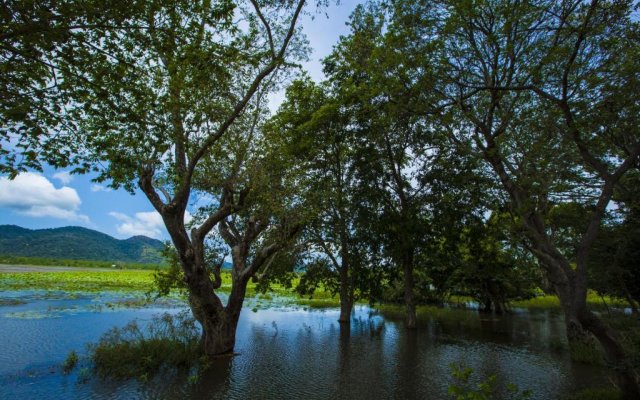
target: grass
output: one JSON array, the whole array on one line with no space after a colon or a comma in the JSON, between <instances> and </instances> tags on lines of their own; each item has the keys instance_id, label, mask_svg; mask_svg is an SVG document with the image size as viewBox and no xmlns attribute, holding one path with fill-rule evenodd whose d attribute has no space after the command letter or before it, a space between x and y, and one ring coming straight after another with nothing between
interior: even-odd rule
<instances>
[{"instance_id":1,"label":"grass","mask_svg":"<svg viewBox=\"0 0 640 400\"><path fill-rule=\"evenodd\" d=\"M117 270L101 271L81 270L83 271L11 272L0 273L0 291L19 290L45 290L49 292L82 293L116 292L137 294L141 297L155 289L154 277L155 271L151 270ZM279 284L272 284L268 293L257 292L255 283L249 282L245 296L267 304L280 302L284 305L297 305L312 308L324 308L339 307L339 298L322 289L316 290L312 298L299 296L293 289ZM108 308L132 307L141 307L145 305L146 298L138 298L131 300L124 300L114 303L106 303ZM229 271L221 271L222 285L217 291L221 293L229 293L231 289L231 275ZM10 300L0 300L0 305L17 305L21 303Z\"/></svg>"},{"instance_id":2,"label":"grass","mask_svg":"<svg viewBox=\"0 0 640 400\"><path fill-rule=\"evenodd\" d=\"M135 378L143 380L147 380L164 368L171 368L189 370L199 362L201 356L200 337L200 332L194 320L189 312L183 312L176 315L164 314L154 317L147 327L141 327L134 321L122 328L113 328L103 336L98 343L89 347L90 357L93 364L94 372L99 376L120 379Z\"/></svg>"},{"instance_id":3,"label":"grass","mask_svg":"<svg viewBox=\"0 0 640 400\"><path fill-rule=\"evenodd\" d=\"M542 295L526 300L514 301L510 303L511 307L544 310L552 310L561 308L559 299L557 296L549 295ZM624 300L607 296L601 297L595 292L590 290L587 295L587 304L593 309L606 309L607 307L622 308L628 307L628 303Z\"/></svg>"},{"instance_id":4,"label":"grass","mask_svg":"<svg viewBox=\"0 0 640 400\"><path fill-rule=\"evenodd\" d=\"M51 291L80 292L125 291L148 291L153 285L153 270L115 270L113 271L66 271L44 272L18 272L0 273L0 290L17 290L40 289Z\"/></svg>"},{"instance_id":5,"label":"grass","mask_svg":"<svg viewBox=\"0 0 640 400\"><path fill-rule=\"evenodd\" d=\"M37 257L24 257L20 256L0 255L0 264L20 265L41 266L63 266L70 267L93 268L111 268L115 263L119 268L128 269L149 269L147 270L164 269L168 267L166 264L151 264L127 262L97 261L91 260L61 259Z\"/></svg>"},{"instance_id":6,"label":"grass","mask_svg":"<svg viewBox=\"0 0 640 400\"><path fill-rule=\"evenodd\" d=\"M338 297L334 298L295 298L295 304L312 308L331 308L340 307L340 301Z\"/></svg>"},{"instance_id":7,"label":"grass","mask_svg":"<svg viewBox=\"0 0 640 400\"><path fill-rule=\"evenodd\" d=\"M69 374L76 366L79 360L78 354L75 351L71 351L65 360L62 365L62 370L63 374Z\"/></svg>"},{"instance_id":8,"label":"grass","mask_svg":"<svg viewBox=\"0 0 640 400\"><path fill-rule=\"evenodd\" d=\"M416 307L416 314L418 322L426 322L432 320L451 326L477 327L480 323L480 318L478 314L465 309L449 308L445 308L429 305L421 305ZM406 309L404 305L392 304L381 304L376 307L384 317L395 319L401 319L405 317L406 313Z\"/></svg>"}]
</instances>

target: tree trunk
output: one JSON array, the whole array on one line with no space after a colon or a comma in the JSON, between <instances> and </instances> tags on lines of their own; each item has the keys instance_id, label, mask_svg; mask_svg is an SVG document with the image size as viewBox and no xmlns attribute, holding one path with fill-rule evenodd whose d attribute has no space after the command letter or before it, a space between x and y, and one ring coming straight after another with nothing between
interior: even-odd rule
<instances>
[{"instance_id":1,"label":"tree trunk","mask_svg":"<svg viewBox=\"0 0 640 400\"><path fill-rule=\"evenodd\" d=\"M603 321L590 311L584 310L579 314L579 319L583 326L596 337L603 348L608 361L612 368L616 371L618 384L624 399L640 399L640 388L638 384L638 377L632 365L628 359L623 348L620 343L613 330L602 322Z\"/></svg>"},{"instance_id":2,"label":"tree trunk","mask_svg":"<svg viewBox=\"0 0 640 400\"><path fill-rule=\"evenodd\" d=\"M349 277L349 265L343 261L340 270L340 314L338 322L342 324L349 324L351 319L351 315L353 307L353 289Z\"/></svg>"},{"instance_id":3,"label":"tree trunk","mask_svg":"<svg viewBox=\"0 0 640 400\"><path fill-rule=\"evenodd\" d=\"M225 310L213 318L209 318L201 321L203 331L202 342L205 355L212 356L227 354L233 351L235 344L235 336L237 325L237 321L232 320Z\"/></svg>"},{"instance_id":4,"label":"tree trunk","mask_svg":"<svg viewBox=\"0 0 640 400\"><path fill-rule=\"evenodd\" d=\"M203 267L195 269L201 273L185 275L185 280L189 288L189 304L194 316L202 328L202 343L204 354L208 356L213 356L231 353L235 345L236 330L246 291L247 279L233 277L232 288L226 307L223 305L219 297L215 294L213 285L208 276L199 276L207 273Z\"/></svg>"},{"instance_id":5,"label":"tree trunk","mask_svg":"<svg viewBox=\"0 0 640 400\"><path fill-rule=\"evenodd\" d=\"M404 298L406 306L406 313L405 326L409 329L416 329L417 320L415 303L413 289L414 291L413 262L413 251L409 251L403 256L404 292Z\"/></svg>"},{"instance_id":6,"label":"tree trunk","mask_svg":"<svg viewBox=\"0 0 640 400\"><path fill-rule=\"evenodd\" d=\"M586 308L586 279L579 279L573 275L570 280L558 280L558 273L553 271L559 266L546 264L549 266L550 281L555 282L555 288L564 312L567 338L571 347L583 345L588 346L593 344L593 336L598 341L604 353L611 368L615 371L619 387L625 399L640 399L640 388L638 384L637 375L614 331L597 316Z\"/></svg>"}]
</instances>

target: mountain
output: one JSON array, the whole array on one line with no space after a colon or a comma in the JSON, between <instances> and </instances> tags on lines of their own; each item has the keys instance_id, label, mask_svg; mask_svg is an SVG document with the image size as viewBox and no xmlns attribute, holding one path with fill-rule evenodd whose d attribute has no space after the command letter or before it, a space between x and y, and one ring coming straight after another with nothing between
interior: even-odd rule
<instances>
[{"instance_id":1,"label":"mountain","mask_svg":"<svg viewBox=\"0 0 640 400\"><path fill-rule=\"evenodd\" d=\"M144 236L135 236L125 240L119 240L100 232L85 228L72 226L59 228L32 230L13 225L0 225L0 255L52 258L121 262L154 263L165 263L160 253L163 247L163 242Z\"/></svg>"}]
</instances>

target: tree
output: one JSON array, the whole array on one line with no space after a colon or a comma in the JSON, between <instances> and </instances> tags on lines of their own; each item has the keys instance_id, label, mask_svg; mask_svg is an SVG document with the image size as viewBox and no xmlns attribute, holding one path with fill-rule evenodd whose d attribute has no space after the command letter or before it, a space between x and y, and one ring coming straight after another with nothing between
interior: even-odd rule
<instances>
[{"instance_id":1,"label":"tree","mask_svg":"<svg viewBox=\"0 0 640 400\"><path fill-rule=\"evenodd\" d=\"M65 48L65 52L48 51L45 58L53 67L53 80L60 82L48 112L69 121L56 133L55 154L41 153L41 160L59 165L75 164L75 172L97 171L97 181L109 181L112 187L139 188L162 217L178 255L193 312L202 326L204 353L211 355L233 351L235 331L248 280L257 273L297 230L294 219L283 215L258 192L268 184L281 183L284 175L277 169L258 172L262 167L271 168L264 146L256 143L263 114L265 96L274 86L282 72L305 52L296 25L305 2L177 1L147 1L136 3L121 26L93 25L80 27L77 34L85 44L81 46L73 42L53 48ZM225 306L214 291L220 286L219 267L207 265L204 242L216 226L232 250L232 292ZM194 196L198 198L199 208L197 225L188 230L184 213ZM284 209L292 203L282 200ZM61 128L53 124L49 129Z\"/></svg>"},{"instance_id":2,"label":"tree","mask_svg":"<svg viewBox=\"0 0 640 400\"><path fill-rule=\"evenodd\" d=\"M287 98L272 121L271 130L278 131L297 164L304 170L306 191L315 216L306 228L305 235L310 260L308 274L303 276L301 290L308 292L320 282L333 286L330 282L337 277L341 308L339 322L348 324L356 297L358 269L362 268L364 258L361 243L358 239L357 205L364 200L358 195L358 179L355 162L355 131L350 125L350 115L326 85L317 85L311 81L299 80L292 83L287 90ZM320 273L324 270L330 274Z\"/></svg>"},{"instance_id":3,"label":"tree","mask_svg":"<svg viewBox=\"0 0 640 400\"><path fill-rule=\"evenodd\" d=\"M483 307L483 311L501 314L508 310L508 302L515 299L531 297L534 289L539 280L532 262L522 250L522 246L513 240L513 234L510 229L513 222L509 214L493 211L486 222L479 218L469 219L466 226L461 230L461 238L459 246L460 258L460 265L453 272L453 279L460 293L474 298Z\"/></svg>"},{"instance_id":4,"label":"tree","mask_svg":"<svg viewBox=\"0 0 640 400\"><path fill-rule=\"evenodd\" d=\"M455 104L455 118L459 123L454 139L460 142L471 141L492 171L508 198L512 212L521 220L529 247L546 273L561 301L570 342L589 341L591 333L597 338L617 372L621 389L627 398L638 398L640 394L634 372L614 331L589 310L586 305L588 259L613 191L627 171L637 163L640 152L637 113L638 102L631 93L638 85L638 76L628 72L638 70L637 59L630 59L638 52L637 23L630 21L631 2L596 1L550 2L476 1L468 3L443 1L438 9L441 22L432 24L429 32L438 34L443 81L440 91L443 95L443 103ZM578 201L589 209L588 224L583 232L575 255L576 267L572 267L569 257L561 252L550 233L545 218L552 206L569 200Z\"/></svg>"},{"instance_id":5,"label":"tree","mask_svg":"<svg viewBox=\"0 0 640 400\"><path fill-rule=\"evenodd\" d=\"M446 130L438 123L436 110L430 108L429 97L436 79L430 66L430 52L416 53L413 48L420 39L411 28L403 26L392 6L386 4L372 3L365 6L359 6L351 17L351 35L342 38L332 53L325 61L325 70L335 92L353 116L352 126L357 132L360 161L358 166L360 185L369 187L365 195L373 210L368 218L372 221L364 240L379 242L383 258L396 267L402 279L403 299L407 309L405 325L411 329L416 327L415 271L418 258L427 263L431 256L424 252L437 251L438 231L445 219L449 225L454 219L462 220L465 213L473 213L479 202L478 189L482 179L475 174L474 160L457 152L447 141ZM469 184L469 180L475 180L478 184Z\"/></svg>"},{"instance_id":6,"label":"tree","mask_svg":"<svg viewBox=\"0 0 640 400\"><path fill-rule=\"evenodd\" d=\"M74 55L79 49L92 46L87 35L87 30L98 30L104 34L141 28L131 16L141 13L142 3L136 0L118 4L107 0L68 0L56 1L44 0L39 1L18 1L4 2L0 7L0 102L0 173L7 173L13 176L27 168L40 169L42 160L56 164L67 162L78 147L71 147L61 155L61 143L58 139L60 132L72 129L73 125L62 111L61 90L66 84L59 77L64 63L76 62Z\"/></svg>"}]
</instances>

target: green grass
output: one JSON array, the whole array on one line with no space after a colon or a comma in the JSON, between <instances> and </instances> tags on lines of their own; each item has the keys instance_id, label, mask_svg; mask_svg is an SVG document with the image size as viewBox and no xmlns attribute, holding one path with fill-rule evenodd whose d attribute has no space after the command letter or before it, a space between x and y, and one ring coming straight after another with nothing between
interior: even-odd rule
<instances>
[{"instance_id":1,"label":"green grass","mask_svg":"<svg viewBox=\"0 0 640 400\"><path fill-rule=\"evenodd\" d=\"M151 270L168 268L168 266L164 264L152 264L125 262L100 261L68 259L60 259L36 257L24 257L18 256L0 255L0 264L37 266L60 266L86 268L111 268L115 263L119 268L128 269L142 269Z\"/></svg>"},{"instance_id":2,"label":"green grass","mask_svg":"<svg viewBox=\"0 0 640 400\"><path fill-rule=\"evenodd\" d=\"M340 307L340 302L339 298L335 297L336 298L295 298L295 304L312 308L331 308Z\"/></svg>"},{"instance_id":3,"label":"green grass","mask_svg":"<svg viewBox=\"0 0 640 400\"><path fill-rule=\"evenodd\" d=\"M520 308L548 310L559 309L561 308L559 299L557 296L549 295L542 295L526 300L514 301L509 304L513 307ZM593 291L590 290L587 295L587 304L593 309L604 309L607 307L623 308L628 307L628 303L624 299L613 298L608 296L604 296L604 303L603 298Z\"/></svg>"},{"instance_id":4,"label":"green grass","mask_svg":"<svg viewBox=\"0 0 640 400\"><path fill-rule=\"evenodd\" d=\"M154 287L154 270L118 270L100 271L82 270L80 271L56 271L10 272L0 273L0 291L15 290L45 290L53 292L65 292L69 293L86 292L92 293L113 291L118 292L134 292L140 294L150 292ZM249 282L247 289L246 296L270 303L274 298L283 299L293 299L294 304L316 308L339 307L339 298L321 289L317 290L312 298L302 297L296 294L294 290L278 284L273 284L267 293L257 292L255 283ZM231 275L229 271L221 271L222 285L217 291L223 293L229 293L231 289ZM8 300L4 303L0 301L0 305L16 305ZM143 306L137 303L133 306ZM291 304L291 300L284 303Z\"/></svg>"},{"instance_id":5,"label":"green grass","mask_svg":"<svg viewBox=\"0 0 640 400\"><path fill-rule=\"evenodd\" d=\"M124 379L129 378L137 378L143 380L147 380L164 367L188 370L199 362L201 354L200 333L195 321L187 311L176 315L166 314L155 316L146 329L141 328L135 321L122 328L114 328L101 337L99 342L89 347L91 359L93 363L95 373L99 376Z\"/></svg>"},{"instance_id":6,"label":"green grass","mask_svg":"<svg viewBox=\"0 0 640 400\"><path fill-rule=\"evenodd\" d=\"M115 270L113 271L66 271L44 272L20 272L0 273L0 290L17 290L40 289L52 291L79 292L124 291L138 291L145 292L151 289L153 284L153 270Z\"/></svg>"},{"instance_id":7,"label":"green grass","mask_svg":"<svg viewBox=\"0 0 640 400\"><path fill-rule=\"evenodd\" d=\"M429 305L421 305L416 307L417 321L422 322L433 320L443 324L468 327L479 327L480 321L480 315L465 309L446 308ZM400 319L404 318L406 314L406 309L404 305L394 304L381 304L375 307L387 318Z\"/></svg>"},{"instance_id":8,"label":"green grass","mask_svg":"<svg viewBox=\"0 0 640 400\"><path fill-rule=\"evenodd\" d=\"M58 271L8 272L0 273L0 290L25 290L34 289L69 292L100 292L109 291L146 293L154 289L154 270L146 269L114 269L107 271L98 270ZM258 292L254 283L250 281L245 295L249 298L257 298L270 302L274 297L293 298L295 304L312 308L326 308L339 307L339 298L322 288L315 291L312 298L298 295L292 288L273 283L267 293ZM531 299L511 302L511 307L524 308L535 310L560 310L559 300L556 296L542 295ZM474 314L467 311L431 306L419 306L417 314L447 320L467 319ZM587 301L591 308L602 310L605 308L602 298L594 292L589 291ZM222 285L218 291L224 293L231 292L231 273L225 270L222 274ZM404 307L400 305L384 305L379 308L384 312L404 316ZM607 307L623 308L627 306L625 300L605 297ZM454 299L459 302L470 300L466 298L458 297ZM0 305L16 305L12 303L0 301ZM297 281L293 280L292 287L296 287Z\"/></svg>"}]
</instances>

